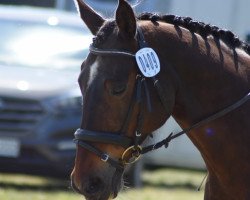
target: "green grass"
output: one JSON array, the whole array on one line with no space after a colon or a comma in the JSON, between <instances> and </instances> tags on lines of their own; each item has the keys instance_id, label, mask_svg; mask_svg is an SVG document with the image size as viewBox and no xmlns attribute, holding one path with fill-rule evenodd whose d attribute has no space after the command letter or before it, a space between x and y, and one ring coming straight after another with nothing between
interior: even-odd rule
<instances>
[{"instance_id":1,"label":"green grass","mask_svg":"<svg viewBox=\"0 0 250 200\"><path fill-rule=\"evenodd\" d=\"M144 171L142 179L143 177L144 186L142 189L136 190L131 189L121 195L120 199L137 200L203 200L204 191L202 190L198 193L197 189L201 183L205 175L205 172L189 171L184 170L164 169L153 171Z\"/></svg>"},{"instance_id":2,"label":"green grass","mask_svg":"<svg viewBox=\"0 0 250 200\"><path fill-rule=\"evenodd\" d=\"M190 200L203 200L203 190L197 193L197 189L206 173L202 172L169 169L159 169L157 170L144 171L142 176L144 187L140 189L127 189L118 196L117 200ZM20 175L0 174L0 199L3 200L77 200L84 199L77 194L73 193L69 187L69 181L65 181L56 179L51 179L34 176Z\"/></svg>"}]
</instances>

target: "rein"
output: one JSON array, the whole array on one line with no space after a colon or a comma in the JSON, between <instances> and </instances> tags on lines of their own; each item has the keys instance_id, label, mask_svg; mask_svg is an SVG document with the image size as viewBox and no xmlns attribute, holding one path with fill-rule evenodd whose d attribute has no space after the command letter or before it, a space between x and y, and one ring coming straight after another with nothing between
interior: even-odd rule
<instances>
[{"instance_id":1,"label":"rein","mask_svg":"<svg viewBox=\"0 0 250 200\"><path fill-rule=\"evenodd\" d=\"M250 93L248 93L248 94L238 101L237 102L222 110L207 118L206 118L199 122L186 129L183 130L175 134L171 133L167 138L153 145L148 146L143 148L141 154L144 154L150 151L155 150L165 145L166 149L169 145L169 142L174 139L178 137L191 131L192 130L197 128L208 123L217 119L225 115L238 108L245 103L250 99Z\"/></svg>"},{"instance_id":2,"label":"rein","mask_svg":"<svg viewBox=\"0 0 250 200\"><path fill-rule=\"evenodd\" d=\"M163 146L168 147L171 140L189 132L194 129L206 124L223 116L236 109L245 103L250 99L250 93L235 103L224 109L216 113L209 117L204 119L188 128L182 131L175 134L171 133L167 138L153 145L142 147L140 145L142 142L141 135L141 131L143 120L142 95L146 96L147 105L149 112L151 109L151 105L148 88L146 83L145 78L142 74L138 74L136 80L136 86L134 90L134 94L132 99L130 105L125 122L120 133L94 131L82 129L77 129L74 135L75 137L74 142L78 145L88 150L98 156L104 162L106 162L116 169L116 172L120 177L124 171L125 165L130 164L137 161L141 155L153 150L155 150ZM115 159L110 157L107 153L100 150L96 147L88 143L90 142L96 142L112 144L120 146L125 149L120 159ZM131 52L117 50L115 49L102 49L96 48L91 44L89 50L93 54L103 56L111 56L118 55L130 57L135 59L135 54ZM133 109L135 105L139 105L139 113L137 117L137 126L134 138L125 136L126 129L131 119ZM158 94L161 101L167 112L167 104L166 97L160 84L159 80L154 76L150 78L153 82ZM148 46L144 38L144 36L140 27L137 27L137 39L139 50L144 48Z\"/></svg>"}]
</instances>

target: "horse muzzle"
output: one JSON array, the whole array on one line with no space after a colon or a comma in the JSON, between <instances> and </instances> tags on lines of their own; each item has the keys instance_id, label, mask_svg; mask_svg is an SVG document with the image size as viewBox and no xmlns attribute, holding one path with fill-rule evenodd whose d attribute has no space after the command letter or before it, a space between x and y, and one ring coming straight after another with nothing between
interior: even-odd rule
<instances>
[{"instance_id":1,"label":"horse muzzle","mask_svg":"<svg viewBox=\"0 0 250 200\"><path fill-rule=\"evenodd\" d=\"M111 168L107 168L109 169L105 170L104 174L90 172L89 175L82 176L80 177L76 176L76 171L74 170L71 175L71 187L75 192L80 194L84 196L87 200L107 200L116 198L119 192L123 186L123 170L122 172L118 170L114 170Z\"/></svg>"}]
</instances>

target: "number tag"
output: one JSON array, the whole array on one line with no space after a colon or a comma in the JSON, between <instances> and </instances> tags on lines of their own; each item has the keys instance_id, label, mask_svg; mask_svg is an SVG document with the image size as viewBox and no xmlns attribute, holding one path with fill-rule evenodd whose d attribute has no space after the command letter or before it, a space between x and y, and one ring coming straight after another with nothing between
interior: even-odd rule
<instances>
[{"instance_id":1,"label":"number tag","mask_svg":"<svg viewBox=\"0 0 250 200\"><path fill-rule=\"evenodd\" d=\"M152 77L156 75L160 72L160 62L158 57L155 51L151 48L146 47L148 48L143 48L138 51L135 56L136 56L136 60L139 68L142 73L145 77Z\"/></svg>"}]
</instances>

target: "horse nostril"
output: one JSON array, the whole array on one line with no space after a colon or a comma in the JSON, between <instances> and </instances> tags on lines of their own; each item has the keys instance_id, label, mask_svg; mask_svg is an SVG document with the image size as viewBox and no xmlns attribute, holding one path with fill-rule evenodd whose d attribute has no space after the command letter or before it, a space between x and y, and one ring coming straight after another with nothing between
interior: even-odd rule
<instances>
[{"instance_id":1,"label":"horse nostril","mask_svg":"<svg viewBox=\"0 0 250 200\"><path fill-rule=\"evenodd\" d=\"M103 187L104 185L101 179L99 178L93 178L91 179L90 179L85 189L86 194L91 195L97 194L97 193L102 191L104 187Z\"/></svg>"}]
</instances>

